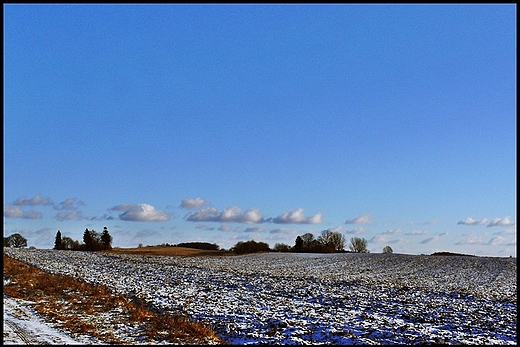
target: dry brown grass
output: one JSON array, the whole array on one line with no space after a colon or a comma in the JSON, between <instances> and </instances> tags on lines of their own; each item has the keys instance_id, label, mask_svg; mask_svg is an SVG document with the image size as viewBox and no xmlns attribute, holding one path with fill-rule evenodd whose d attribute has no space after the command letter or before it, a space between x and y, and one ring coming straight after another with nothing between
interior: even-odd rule
<instances>
[{"instance_id":1,"label":"dry brown grass","mask_svg":"<svg viewBox=\"0 0 520 347\"><path fill-rule=\"evenodd\" d=\"M116 337L111 326L115 327L120 324L124 324L141 327L141 336L148 341L169 341L173 343L203 344L214 343L224 343L212 330L200 323L190 321L187 317L159 313L147 307L145 303L136 299L130 299L122 295L114 295L108 288L86 284L71 277L46 273L34 267L9 257L4 254L3 259L3 268L4 278L10 279L11 283L3 287L4 293L11 297L24 299L33 302L32 306L39 313L47 317L52 321L57 323L70 332L94 336L106 343L117 344L128 344L129 342ZM118 314L113 314L116 309Z\"/></svg>"},{"instance_id":2,"label":"dry brown grass","mask_svg":"<svg viewBox=\"0 0 520 347\"><path fill-rule=\"evenodd\" d=\"M107 253L124 254L153 255L156 256L181 256L185 257L204 256L219 256L230 255L230 253L225 251L217 250L205 250L190 248L183 247L161 246L149 246L151 247L129 248L114 248L110 250L103 251Z\"/></svg>"}]
</instances>

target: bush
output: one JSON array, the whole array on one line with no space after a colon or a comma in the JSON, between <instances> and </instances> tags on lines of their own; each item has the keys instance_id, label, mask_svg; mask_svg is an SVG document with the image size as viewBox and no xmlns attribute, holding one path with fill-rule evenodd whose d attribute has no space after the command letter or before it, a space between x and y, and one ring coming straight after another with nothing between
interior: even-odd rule
<instances>
[{"instance_id":1,"label":"bush","mask_svg":"<svg viewBox=\"0 0 520 347\"><path fill-rule=\"evenodd\" d=\"M393 249L389 246L385 246L383 249L382 253L385 254L391 254L393 253Z\"/></svg>"}]
</instances>

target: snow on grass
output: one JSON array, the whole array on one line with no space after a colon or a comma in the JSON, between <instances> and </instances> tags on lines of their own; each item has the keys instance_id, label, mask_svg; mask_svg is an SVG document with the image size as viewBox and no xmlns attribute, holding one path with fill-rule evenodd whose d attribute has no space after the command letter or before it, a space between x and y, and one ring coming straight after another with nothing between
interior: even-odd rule
<instances>
[{"instance_id":1,"label":"snow on grass","mask_svg":"<svg viewBox=\"0 0 520 347\"><path fill-rule=\"evenodd\" d=\"M50 250L8 249L3 250L9 256L53 273L72 275L89 283L105 285L122 294L138 297L162 310L182 313L211 326L223 339L232 344L323 344L408 344L431 343L468 344L516 344L516 259L471 257L365 254L317 254L271 253L225 257L174 257L95 253Z\"/></svg>"}]
</instances>

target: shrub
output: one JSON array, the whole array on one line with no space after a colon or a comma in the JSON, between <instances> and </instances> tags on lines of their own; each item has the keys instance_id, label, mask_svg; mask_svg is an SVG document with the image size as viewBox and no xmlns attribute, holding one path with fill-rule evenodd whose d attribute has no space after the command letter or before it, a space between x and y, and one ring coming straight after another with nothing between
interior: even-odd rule
<instances>
[{"instance_id":1,"label":"shrub","mask_svg":"<svg viewBox=\"0 0 520 347\"><path fill-rule=\"evenodd\" d=\"M382 251L383 254L391 254L393 253L393 249L389 246L385 246Z\"/></svg>"}]
</instances>

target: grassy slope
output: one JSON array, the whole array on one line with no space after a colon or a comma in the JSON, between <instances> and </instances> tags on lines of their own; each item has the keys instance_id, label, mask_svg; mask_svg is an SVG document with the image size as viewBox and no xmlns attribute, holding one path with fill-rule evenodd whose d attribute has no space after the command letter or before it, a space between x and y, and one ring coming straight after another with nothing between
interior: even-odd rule
<instances>
[{"instance_id":1,"label":"grassy slope","mask_svg":"<svg viewBox=\"0 0 520 347\"><path fill-rule=\"evenodd\" d=\"M161 341L165 340L175 344L220 344L224 343L214 333L211 329L186 317L161 314L149 309L145 303L112 293L108 288L93 286L77 280L70 276L53 275L42 271L32 266L11 258L3 254L3 269L4 281L3 292L11 297L30 301L36 311L56 323L69 332L93 336L106 343L113 344L125 344L129 342L118 339L111 331L111 326L117 327L120 323L133 326L138 325L141 336L148 342ZM112 312L119 312L114 316L110 317ZM11 281L6 285L5 279Z\"/></svg>"}]
</instances>

